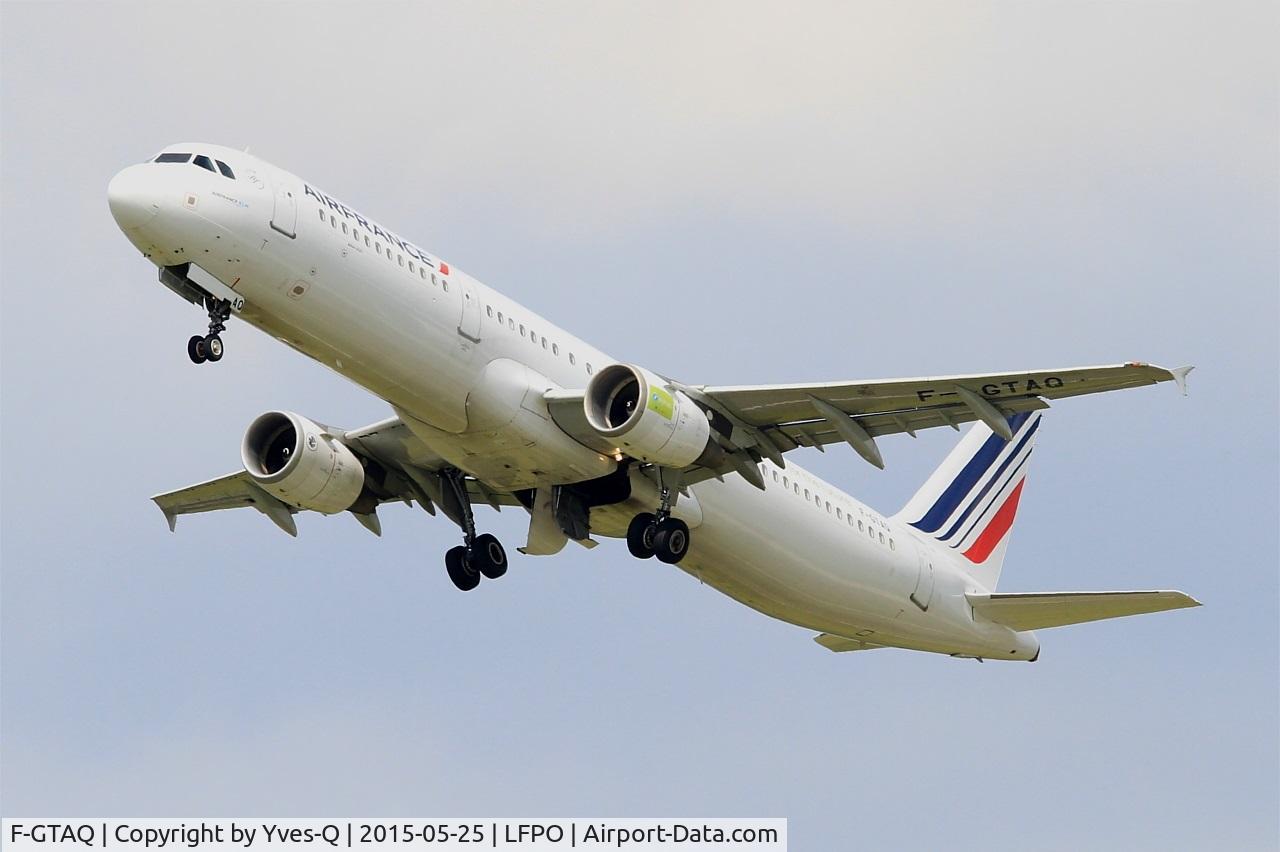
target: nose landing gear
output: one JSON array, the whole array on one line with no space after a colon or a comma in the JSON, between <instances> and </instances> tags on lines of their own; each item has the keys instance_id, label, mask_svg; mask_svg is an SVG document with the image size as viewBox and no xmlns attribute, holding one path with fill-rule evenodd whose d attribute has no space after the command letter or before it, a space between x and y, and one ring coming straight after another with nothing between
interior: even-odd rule
<instances>
[{"instance_id":1,"label":"nose landing gear","mask_svg":"<svg viewBox=\"0 0 1280 852\"><path fill-rule=\"evenodd\" d=\"M232 308L229 301L206 296L205 303L208 311L209 321L208 333L204 336L193 336L189 339L187 349L189 357L193 363L200 364L206 361L215 362L223 358L224 346L219 333L225 329L225 323L229 319Z\"/></svg>"}]
</instances>

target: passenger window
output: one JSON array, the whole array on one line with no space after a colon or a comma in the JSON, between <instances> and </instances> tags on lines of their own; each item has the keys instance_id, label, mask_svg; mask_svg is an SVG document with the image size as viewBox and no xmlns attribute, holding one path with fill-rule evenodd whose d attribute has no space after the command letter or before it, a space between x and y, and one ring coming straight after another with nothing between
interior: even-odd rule
<instances>
[{"instance_id":1,"label":"passenger window","mask_svg":"<svg viewBox=\"0 0 1280 852\"><path fill-rule=\"evenodd\" d=\"M568 358L571 365L576 364L576 358L574 354L570 351Z\"/></svg>"},{"instance_id":2,"label":"passenger window","mask_svg":"<svg viewBox=\"0 0 1280 852\"><path fill-rule=\"evenodd\" d=\"M789 478L787 476L783 476L782 481L784 488L789 488L790 486Z\"/></svg>"},{"instance_id":3,"label":"passenger window","mask_svg":"<svg viewBox=\"0 0 1280 852\"><path fill-rule=\"evenodd\" d=\"M807 502L810 496L810 492L808 488L804 489L804 496Z\"/></svg>"},{"instance_id":4,"label":"passenger window","mask_svg":"<svg viewBox=\"0 0 1280 852\"><path fill-rule=\"evenodd\" d=\"M526 336L526 330L524 325L520 323L519 328L519 332L522 338Z\"/></svg>"},{"instance_id":5,"label":"passenger window","mask_svg":"<svg viewBox=\"0 0 1280 852\"><path fill-rule=\"evenodd\" d=\"M843 512L841 508L837 507L836 511L836 515L838 520L844 520Z\"/></svg>"},{"instance_id":6,"label":"passenger window","mask_svg":"<svg viewBox=\"0 0 1280 852\"><path fill-rule=\"evenodd\" d=\"M832 511L832 505L828 502L826 502L825 505L826 511L830 514Z\"/></svg>"},{"instance_id":7,"label":"passenger window","mask_svg":"<svg viewBox=\"0 0 1280 852\"><path fill-rule=\"evenodd\" d=\"M442 282L442 289L446 292L448 292L449 288L448 280L445 278Z\"/></svg>"},{"instance_id":8,"label":"passenger window","mask_svg":"<svg viewBox=\"0 0 1280 852\"><path fill-rule=\"evenodd\" d=\"M493 318L494 316L494 311L492 306L486 305L486 313L488 317Z\"/></svg>"},{"instance_id":9,"label":"passenger window","mask_svg":"<svg viewBox=\"0 0 1280 852\"><path fill-rule=\"evenodd\" d=\"M375 243L375 252L381 256L381 252L382 248L380 243Z\"/></svg>"},{"instance_id":10,"label":"passenger window","mask_svg":"<svg viewBox=\"0 0 1280 852\"><path fill-rule=\"evenodd\" d=\"M326 214L323 210L319 210L319 216L322 223L325 222L326 218Z\"/></svg>"},{"instance_id":11,"label":"passenger window","mask_svg":"<svg viewBox=\"0 0 1280 852\"><path fill-rule=\"evenodd\" d=\"M591 366L590 362L586 362L585 366L586 368L586 372L590 375L593 371L592 364Z\"/></svg>"},{"instance_id":12,"label":"passenger window","mask_svg":"<svg viewBox=\"0 0 1280 852\"><path fill-rule=\"evenodd\" d=\"M797 497L800 493L800 486L798 482L793 484L793 490Z\"/></svg>"},{"instance_id":13,"label":"passenger window","mask_svg":"<svg viewBox=\"0 0 1280 852\"><path fill-rule=\"evenodd\" d=\"M220 160L216 160L215 162L220 172L226 177L233 180L235 179L235 175L229 166Z\"/></svg>"},{"instance_id":14,"label":"passenger window","mask_svg":"<svg viewBox=\"0 0 1280 852\"><path fill-rule=\"evenodd\" d=\"M896 550L895 542L893 538L889 538L889 546L891 550Z\"/></svg>"},{"instance_id":15,"label":"passenger window","mask_svg":"<svg viewBox=\"0 0 1280 852\"><path fill-rule=\"evenodd\" d=\"M548 348L548 340L544 335L541 339L541 345L544 350Z\"/></svg>"},{"instance_id":16,"label":"passenger window","mask_svg":"<svg viewBox=\"0 0 1280 852\"><path fill-rule=\"evenodd\" d=\"M190 160L192 155L189 153L162 153L153 161L157 163L186 163Z\"/></svg>"},{"instance_id":17,"label":"passenger window","mask_svg":"<svg viewBox=\"0 0 1280 852\"><path fill-rule=\"evenodd\" d=\"M552 349L553 355L559 356L559 351L558 344L552 343Z\"/></svg>"},{"instance_id":18,"label":"passenger window","mask_svg":"<svg viewBox=\"0 0 1280 852\"><path fill-rule=\"evenodd\" d=\"M860 533L864 530L864 525L862 520L858 520L857 526Z\"/></svg>"},{"instance_id":19,"label":"passenger window","mask_svg":"<svg viewBox=\"0 0 1280 852\"><path fill-rule=\"evenodd\" d=\"M497 320L499 324L504 324L504 316L503 312L499 310L497 313Z\"/></svg>"},{"instance_id":20,"label":"passenger window","mask_svg":"<svg viewBox=\"0 0 1280 852\"><path fill-rule=\"evenodd\" d=\"M508 320L509 330L514 331L516 328L516 324L514 318L509 318Z\"/></svg>"},{"instance_id":21,"label":"passenger window","mask_svg":"<svg viewBox=\"0 0 1280 852\"><path fill-rule=\"evenodd\" d=\"M420 267L419 272L420 278L425 281L427 278L427 272L425 267Z\"/></svg>"},{"instance_id":22,"label":"passenger window","mask_svg":"<svg viewBox=\"0 0 1280 852\"><path fill-rule=\"evenodd\" d=\"M885 537L883 533L881 532L878 536L880 545L884 545L885 543Z\"/></svg>"},{"instance_id":23,"label":"passenger window","mask_svg":"<svg viewBox=\"0 0 1280 852\"><path fill-rule=\"evenodd\" d=\"M776 470L774 470L772 474L773 478L774 481L777 482L779 478Z\"/></svg>"},{"instance_id":24,"label":"passenger window","mask_svg":"<svg viewBox=\"0 0 1280 852\"><path fill-rule=\"evenodd\" d=\"M366 246L367 247L371 246L371 241L369 236L365 234L363 238Z\"/></svg>"},{"instance_id":25,"label":"passenger window","mask_svg":"<svg viewBox=\"0 0 1280 852\"><path fill-rule=\"evenodd\" d=\"M344 235L348 234L348 227L346 223L344 223L346 222L342 223L342 230Z\"/></svg>"},{"instance_id":26,"label":"passenger window","mask_svg":"<svg viewBox=\"0 0 1280 852\"><path fill-rule=\"evenodd\" d=\"M211 172L217 173L214 167L210 158L204 155L197 155L192 163Z\"/></svg>"},{"instance_id":27,"label":"passenger window","mask_svg":"<svg viewBox=\"0 0 1280 852\"><path fill-rule=\"evenodd\" d=\"M411 259L408 263L408 268L411 273L415 272L416 268L414 263Z\"/></svg>"},{"instance_id":28,"label":"passenger window","mask_svg":"<svg viewBox=\"0 0 1280 852\"><path fill-rule=\"evenodd\" d=\"M404 260L403 255L397 254L397 261L399 266L404 267Z\"/></svg>"}]
</instances>

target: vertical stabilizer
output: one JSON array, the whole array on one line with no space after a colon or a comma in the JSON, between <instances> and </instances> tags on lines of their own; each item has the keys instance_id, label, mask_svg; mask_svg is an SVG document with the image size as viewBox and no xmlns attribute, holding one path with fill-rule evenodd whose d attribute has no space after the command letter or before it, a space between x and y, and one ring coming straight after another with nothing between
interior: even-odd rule
<instances>
[{"instance_id":1,"label":"vertical stabilizer","mask_svg":"<svg viewBox=\"0 0 1280 852\"><path fill-rule=\"evenodd\" d=\"M1007 441L983 423L976 423L896 517L941 546L953 550L967 562L971 574L989 591L996 588L1025 481L1028 464L1042 416L1036 411L1013 415L1006 420L1013 437Z\"/></svg>"}]
</instances>

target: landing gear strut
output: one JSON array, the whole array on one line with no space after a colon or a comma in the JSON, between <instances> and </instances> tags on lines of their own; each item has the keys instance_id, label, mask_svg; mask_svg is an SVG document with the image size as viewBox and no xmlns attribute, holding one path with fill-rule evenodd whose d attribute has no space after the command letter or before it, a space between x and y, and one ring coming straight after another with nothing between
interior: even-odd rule
<instances>
[{"instance_id":1,"label":"landing gear strut","mask_svg":"<svg viewBox=\"0 0 1280 852\"><path fill-rule=\"evenodd\" d=\"M655 556L664 563L675 564L682 560L688 550L690 542L689 528L685 522L670 515L671 493L669 486L664 482L660 492L660 504L656 513L642 513L635 516L629 526L627 536L628 549L634 557L643 559Z\"/></svg>"},{"instance_id":2,"label":"landing gear strut","mask_svg":"<svg viewBox=\"0 0 1280 852\"><path fill-rule=\"evenodd\" d=\"M207 296L205 302L209 318L208 334L204 336L192 336L188 343L188 354L193 363L199 364L206 361L215 362L222 358L225 349L219 333L225 329L225 324L231 314L231 305L229 301Z\"/></svg>"},{"instance_id":3,"label":"landing gear strut","mask_svg":"<svg viewBox=\"0 0 1280 852\"><path fill-rule=\"evenodd\" d=\"M446 552L445 562L448 575L458 590L467 591L476 588L482 576L491 579L497 579L507 572L508 562L504 547L493 534L476 534L473 514L463 474L456 470L442 472L442 478L446 487L450 488L457 501L462 518L464 544L450 549Z\"/></svg>"}]
</instances>

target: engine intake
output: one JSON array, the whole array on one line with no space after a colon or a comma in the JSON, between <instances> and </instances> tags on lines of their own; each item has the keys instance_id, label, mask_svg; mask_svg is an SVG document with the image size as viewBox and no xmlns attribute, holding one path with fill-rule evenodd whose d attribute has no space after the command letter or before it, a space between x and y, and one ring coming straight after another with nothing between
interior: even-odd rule
<instances>
[{"instance_id":1,"label":"engine intake","mask_svg":"<svg viewBox=\"0 0 1280 852\"><path fill-rule=\"evenodd\" d=\"M316 423L292 412L271 411L259 416L248 427L242 443L242 461L249 476L268 493L293 506L333 515L350 508L360 495L364 484L364 468L353 452Z\"/></svg>"},{"instance_id":2,"label":"engine intake","mask_svg":"<svg viewBox=\"0 0 1280 852\"><path fill-rule=\"evenodd\" d=\"M710 426L705 412L684 393L671 387L657 375L640 367L624 364L612 364L600 370L587 385L584 401L585 416L591 427L601 435L617 442L620 450L639 460L672 467L684 467L693 463L710 450L720 449L712 440Z\"/></svg>"}]
</instances>

